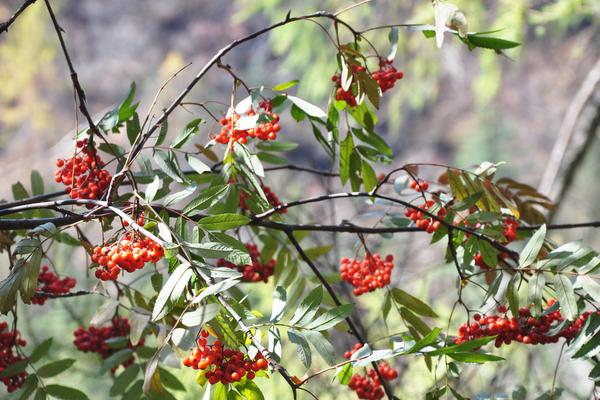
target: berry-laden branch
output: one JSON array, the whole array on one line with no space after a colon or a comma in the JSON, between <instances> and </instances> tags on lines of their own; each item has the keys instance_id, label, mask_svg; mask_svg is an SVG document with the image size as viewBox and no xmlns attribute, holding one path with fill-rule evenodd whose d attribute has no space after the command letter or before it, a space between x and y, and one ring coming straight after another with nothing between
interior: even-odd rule
<instances>
[{"instance_id":1,"label":"berry-laden branch","mask_svg":"<svg viewBox=\"0 0 600 400\"><path fill-rule=\"evenodd\" d=\"M294 236L293 231L288 231L285 232L289 240L303 260L309 267L325 288L336 305L337 306L341 306L342 304L333 288L321 273L318 267L310 259ZM350 316L349 316L344 318L350 329L350 333L358 340L360 344L369 344L366 340L355 324ZM391 388L380 372L377 363L373 361L372 364L374 370L383 386L386 396L390 399L394 399L395 397Z\"/></svg>"}]
</instances>

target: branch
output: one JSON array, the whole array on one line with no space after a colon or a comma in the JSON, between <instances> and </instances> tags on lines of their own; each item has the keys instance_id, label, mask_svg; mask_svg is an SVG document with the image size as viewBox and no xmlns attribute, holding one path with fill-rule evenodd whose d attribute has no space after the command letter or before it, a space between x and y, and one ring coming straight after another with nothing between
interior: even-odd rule
<instances>
[{"instance_id":1,"label":"branch","mask_svg":"<svg viewBox=\"0 0 600 400\"><path fill-rule=\"evenodd\" d=\"M20 15L26 9L31 5L35 3L38 0L26 0L8 20L2 23L0 23L0 35L4 32L8 32L8 29L12 24Z\"/></svg>"},{"instance_id":2,"label":"branch","mask_svg":"<svg viewBox=\"0 0 600 400\"><path fill-rule=\"evenodd\" d=\"M288 231L285 232L288 238L303 260L310 268L325 288L336 305L337 306L341 306L342 304L333 288L321 273L317 266L312 262L294 236L292 231ZM388 382L383 377L379 371L377 363L373 360L372 364L373 368L378 376L386 394L389 399L394 399L394 396ZM362 344L368 344L368 343L358 329L352 320L349 315L345 320L350 329L350 333Z\"/></svg>"}]
</instances>

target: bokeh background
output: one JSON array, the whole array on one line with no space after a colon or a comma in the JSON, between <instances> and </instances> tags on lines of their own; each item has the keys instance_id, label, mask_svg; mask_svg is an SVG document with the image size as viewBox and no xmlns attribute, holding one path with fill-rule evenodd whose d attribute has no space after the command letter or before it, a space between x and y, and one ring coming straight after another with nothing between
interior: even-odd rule
<instances>
[{"instance_id":1,"label":"bokeh background","mask_svg":"<svg viewBox=\"0 0 600 400\"><path fill-rule=\"evenodd\" d=\"M401 30L396 67L403 70L406 78L384 97L377 130L394 147L397 166L409 162L428 162L468 167L484 161L507 162L498 173L538 187L546 168L555 168L557 159L551 155L569 110L577 110L578 98L592 90L580 110L556 177L541 189L548 195L564 194L553 217L555 222L575 222L600 219L600 187L597 183L600 148L592 122L599 112L600 0L454 0L467 16L471 32L503 29L495 35L524 43L521 47L501 55L479 49L472 52L455 40L447 40L441 50L419 33ZM290 9L294 15L321 10L338 10L353 4L346 0L185 1L104 0L100 1L60 0L53 2L92 114L99 118L124 98L131 82L137 83L141 112L146 111L160 86L184 65L191 63L161 93L156 110L167 104L215 52L229 42L284 17ZM11 199L11 184L20 180L29 188L29 171L36 168L46 179L46 190L53 188L53 160L70 152L77 121L69 74L42 2L29 8L0 40L0 198ZM290 25L240 47L224 59L249 86L270 86L298 78L301 83L294 90L301 97L324 107L331 92L330 76L336 71L335 51L317 25L306 22ZM436 324L443 326L455 296L452 270L443 265L441 248L427 246L426 238L396 235L392 240L368 239L372 246L395 254L400 263L394 283L430 302L443 315ZM511 392L519 384L536 394L549 390L560 351L559 345L532 350L521 345L499 351L509 362L466 369L460 389L469 396ZM51 335L64 344L55 347L55 357L68 354L72 330L89 319L102 300L95 298L50 301L44 308L22 310L23 333L33 344ZM400 22L433 23L433 12L429 1L420 0L372 1L341 15L357 29ZM341 189L336 182L299 173L277 172L267 180L284 201ZM301 143L301 149L290 154L290 163L324 169L331 168L326 154L316 143L308 126L287 120L281 138ZM209 107L216 115L225 112L231 93L231 79L224 71L213 70L192 92L188 101L214 101ZM400 398L420 398L435 379L420 360L398 360L402 381L397 386ZM556 384L566 389L565 398L589 398L592 385L585 380L589 369L585 363L574 363L563 357ZM360 220L361 204L341 201L335 208L324 206L289 215L302 221ZM81 287L93 287L93 279L87 279L84 255L70 247L58 249L54 255L58 270L78 277ZM92 391L105 386L110 378L97 376L98 360L83 355L71 382ZM356 237L322 235L307 239L315 244L336 244L339 248L321 259L323 269L335 271L339 254L357 249ZM591 228L552 234L557 241L580 239L600 250L600 235ZM365 326L377 330L376 310L380 310L382 296L370 293L361 303ZM178 109L169 122L174 133L200 111L192 106ZM260 384L271 398L285 398L290 394L276 376ZM371 32L368 37L386 54L388 47L387 30ZM271 284L253 297L266 314L270 306ZM6 20L20 4L18 0L3 0L0 6L0 20ZM199 398L192 373L176 372L195 391L178 399ZM320 399L350 396L334 384ZM209 122L194 142L205 143L214 129ZM340 333L332 332L339 351L351 345ZM299 376L304 373L290 350L290 368ZM126 144L125 135L113 135L114 142ZM564 180L565 172L571 170L573 178ZM314 385L329 385L328 377Z\"/></svg>"}]
</instances>

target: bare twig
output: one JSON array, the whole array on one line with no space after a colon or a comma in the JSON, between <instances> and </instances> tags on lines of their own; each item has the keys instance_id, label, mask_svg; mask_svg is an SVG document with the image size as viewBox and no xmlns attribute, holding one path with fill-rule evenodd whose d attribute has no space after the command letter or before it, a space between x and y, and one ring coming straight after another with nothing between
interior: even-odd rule
<instances>
[{"instance_id":1,"label":"bare twig","mask_svg":"<svg viewBox=\"0 0 600 400\"><path fill-rule=\"evenodd\" d=\"M37 0L26 0L8 20L2 23L0 23L0 34L4 33L2 32L7 32L9 27L13 24L23 11L25 11L30 5L34 4Z\"/></svg>"}]
</instances>

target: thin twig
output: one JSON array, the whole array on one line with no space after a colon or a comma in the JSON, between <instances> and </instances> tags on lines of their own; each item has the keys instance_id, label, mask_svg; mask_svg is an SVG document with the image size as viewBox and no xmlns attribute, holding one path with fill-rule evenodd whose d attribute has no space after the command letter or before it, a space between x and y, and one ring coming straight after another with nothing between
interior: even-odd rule
<instances>
[{"instance_id":1,"label":"thin twig","mask_svg":"<svg viewBox=\"0 0 600 400\"><path fill-rule=\"evenodd\" d=\"M0 23L0 34L4 33L2 32L7 32L9 27L13 24L23 11L36 2L38 0L26 0L8 20L2 23Z\"/></svg>"}]
</instances>

